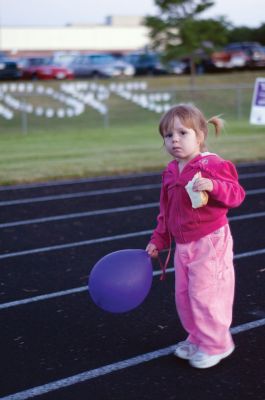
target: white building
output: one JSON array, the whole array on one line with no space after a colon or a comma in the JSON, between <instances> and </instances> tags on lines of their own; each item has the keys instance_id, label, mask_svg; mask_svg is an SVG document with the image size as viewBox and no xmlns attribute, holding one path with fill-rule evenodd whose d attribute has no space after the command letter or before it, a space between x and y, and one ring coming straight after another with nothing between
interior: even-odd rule
<instances>
[{"instance_id":1,"label":"white building","mask_svg":"<svg viewBox=\"0 0 265 400\"><path fill-rule=\"evenodd\" d=\"M48 54L55 51L84 51L88 52L99 51L124 52L137 50L145 48L150 42L148 35L148 29L142 25L142 17L115 16L107 17L106 25L74 25L62 27L0 27L0 50L14 55L39 53Z\"/></svg>"}]
</instances>

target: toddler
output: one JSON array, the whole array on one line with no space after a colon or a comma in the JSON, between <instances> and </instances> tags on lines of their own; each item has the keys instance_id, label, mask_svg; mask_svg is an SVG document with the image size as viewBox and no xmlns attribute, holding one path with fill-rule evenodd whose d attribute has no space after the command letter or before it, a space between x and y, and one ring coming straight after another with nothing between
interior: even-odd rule
<instances>
[{"instance_id":1,"label":"toddler","mask_svg":"<svg viewBox=\"0 0 265 400\"><path fill-rule=\"evenodd\" d=\"M172 239L177 243L174 257L175 275L175 295L176 305L181 322L188 335L185 341L176 344L175 355L183 359L187 359L192 366L198 368L206 368L214 366L234 351L234 344L229 329L231 323L234 292L233 243L227 217L227 213L230 208L237 207L244 201L245 193L239 183L235 166L217 155L207 151L206 144L209 123L214 125L215 133L219 134L223 126L223 121L217 117L213 117L207 121L201 111L192 104L179 104L170 109L161 119L159 128L166 150L173 158L164 171L162 177L162 186L160 198L160 212L157 219L157 226L146 249L150 257L157 257L160 251L170 247ZM203 201L196 201L196 207L192 201L192 193L204 197ZM191 191L186 189L187 184Z\"/></svg>"}]
</instances>

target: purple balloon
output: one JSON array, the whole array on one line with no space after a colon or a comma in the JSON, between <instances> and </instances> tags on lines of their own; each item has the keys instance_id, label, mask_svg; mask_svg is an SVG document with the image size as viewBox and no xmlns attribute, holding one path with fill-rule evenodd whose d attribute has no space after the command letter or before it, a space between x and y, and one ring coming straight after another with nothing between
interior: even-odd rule
<instances>
[{"instance_id":1,"label":"purple balloon","mask_svg":"<svg viewBox=\"0 0 265 400\"><path fill-rule=\"evenodd\" d=\"M137 249L130 249L113 252L105 256L96 263L91 272L89 278L89 289L91 297L95 304L104 310L114 313L121 313L129 311L137 307L144 301L150 290L152 282L153 272L151 260L146 251Z\"/></svg>"}]
</instances>

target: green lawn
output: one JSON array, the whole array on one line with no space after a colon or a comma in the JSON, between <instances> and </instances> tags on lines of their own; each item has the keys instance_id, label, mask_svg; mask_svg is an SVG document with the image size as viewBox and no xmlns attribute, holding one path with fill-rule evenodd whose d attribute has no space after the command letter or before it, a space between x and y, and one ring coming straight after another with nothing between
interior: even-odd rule
<instances>
[{"instance_id":1,"label":"green lawn","mask_svg":"<svg viewBox=\"0 0 265 400\"><path fill-rule=\"evenodd\" d=\"M28 117L28 134L21 133L19 113L13 121L6 121L1 118L0 146L1 150L0 169L0 184L8 184L66 178L114 174L137 171L156 170L162 169L169 159L164 150L162 141L157 131L157 127L160 115L143 109L136 105L126 101L115 95L111 95L107 103L110 109L108 127L104 127L103 117L92 109L86 107L86 112L79 116L71 119L53 119ZM240 108L234 103L237 95L234 90L203 90L196 93L184 90L189 82L189 77L148 78L149 90L175 90L176 101L188 101L193 100L205 113L208 118L214 114L223 113L227 122L225 131L221 137L215 139L211 131L209 137L209 150L219 154L234 161L240 161L264 159L265 155L264 127L258 126L250 126L248 122L252 92L251 88L240 93ZM254 85L255 78L261 73L242 73L240 74L206 75L197 78L196 84L203 89L208 85L234 84L241 83ZM49 86L58 84L48 82ZM110 82L103 81L103 85ZM183 86L183 92L179 90Z\"/></svg>"}]
</instances>

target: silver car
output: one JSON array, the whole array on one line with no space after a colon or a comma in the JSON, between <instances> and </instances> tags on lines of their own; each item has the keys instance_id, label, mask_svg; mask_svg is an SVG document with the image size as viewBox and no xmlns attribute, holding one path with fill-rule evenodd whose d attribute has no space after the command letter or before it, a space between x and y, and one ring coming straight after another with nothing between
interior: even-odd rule
<instances>
[{"instance_id":1,"label":"silver car","mask_svg":"<svg viewBox=\"0 0 265 400\"><path fill-rule=\"evenodd\" d=\"M109 78L121 76L127 76L129 77L134 75L135 71L134 67L130 64L122 60L117 59L113 56L109 54L84 54L76 57L70 65L70 67L74 74L75 78L101 77L107 77Z\"/></svg>"}]
</instances>

